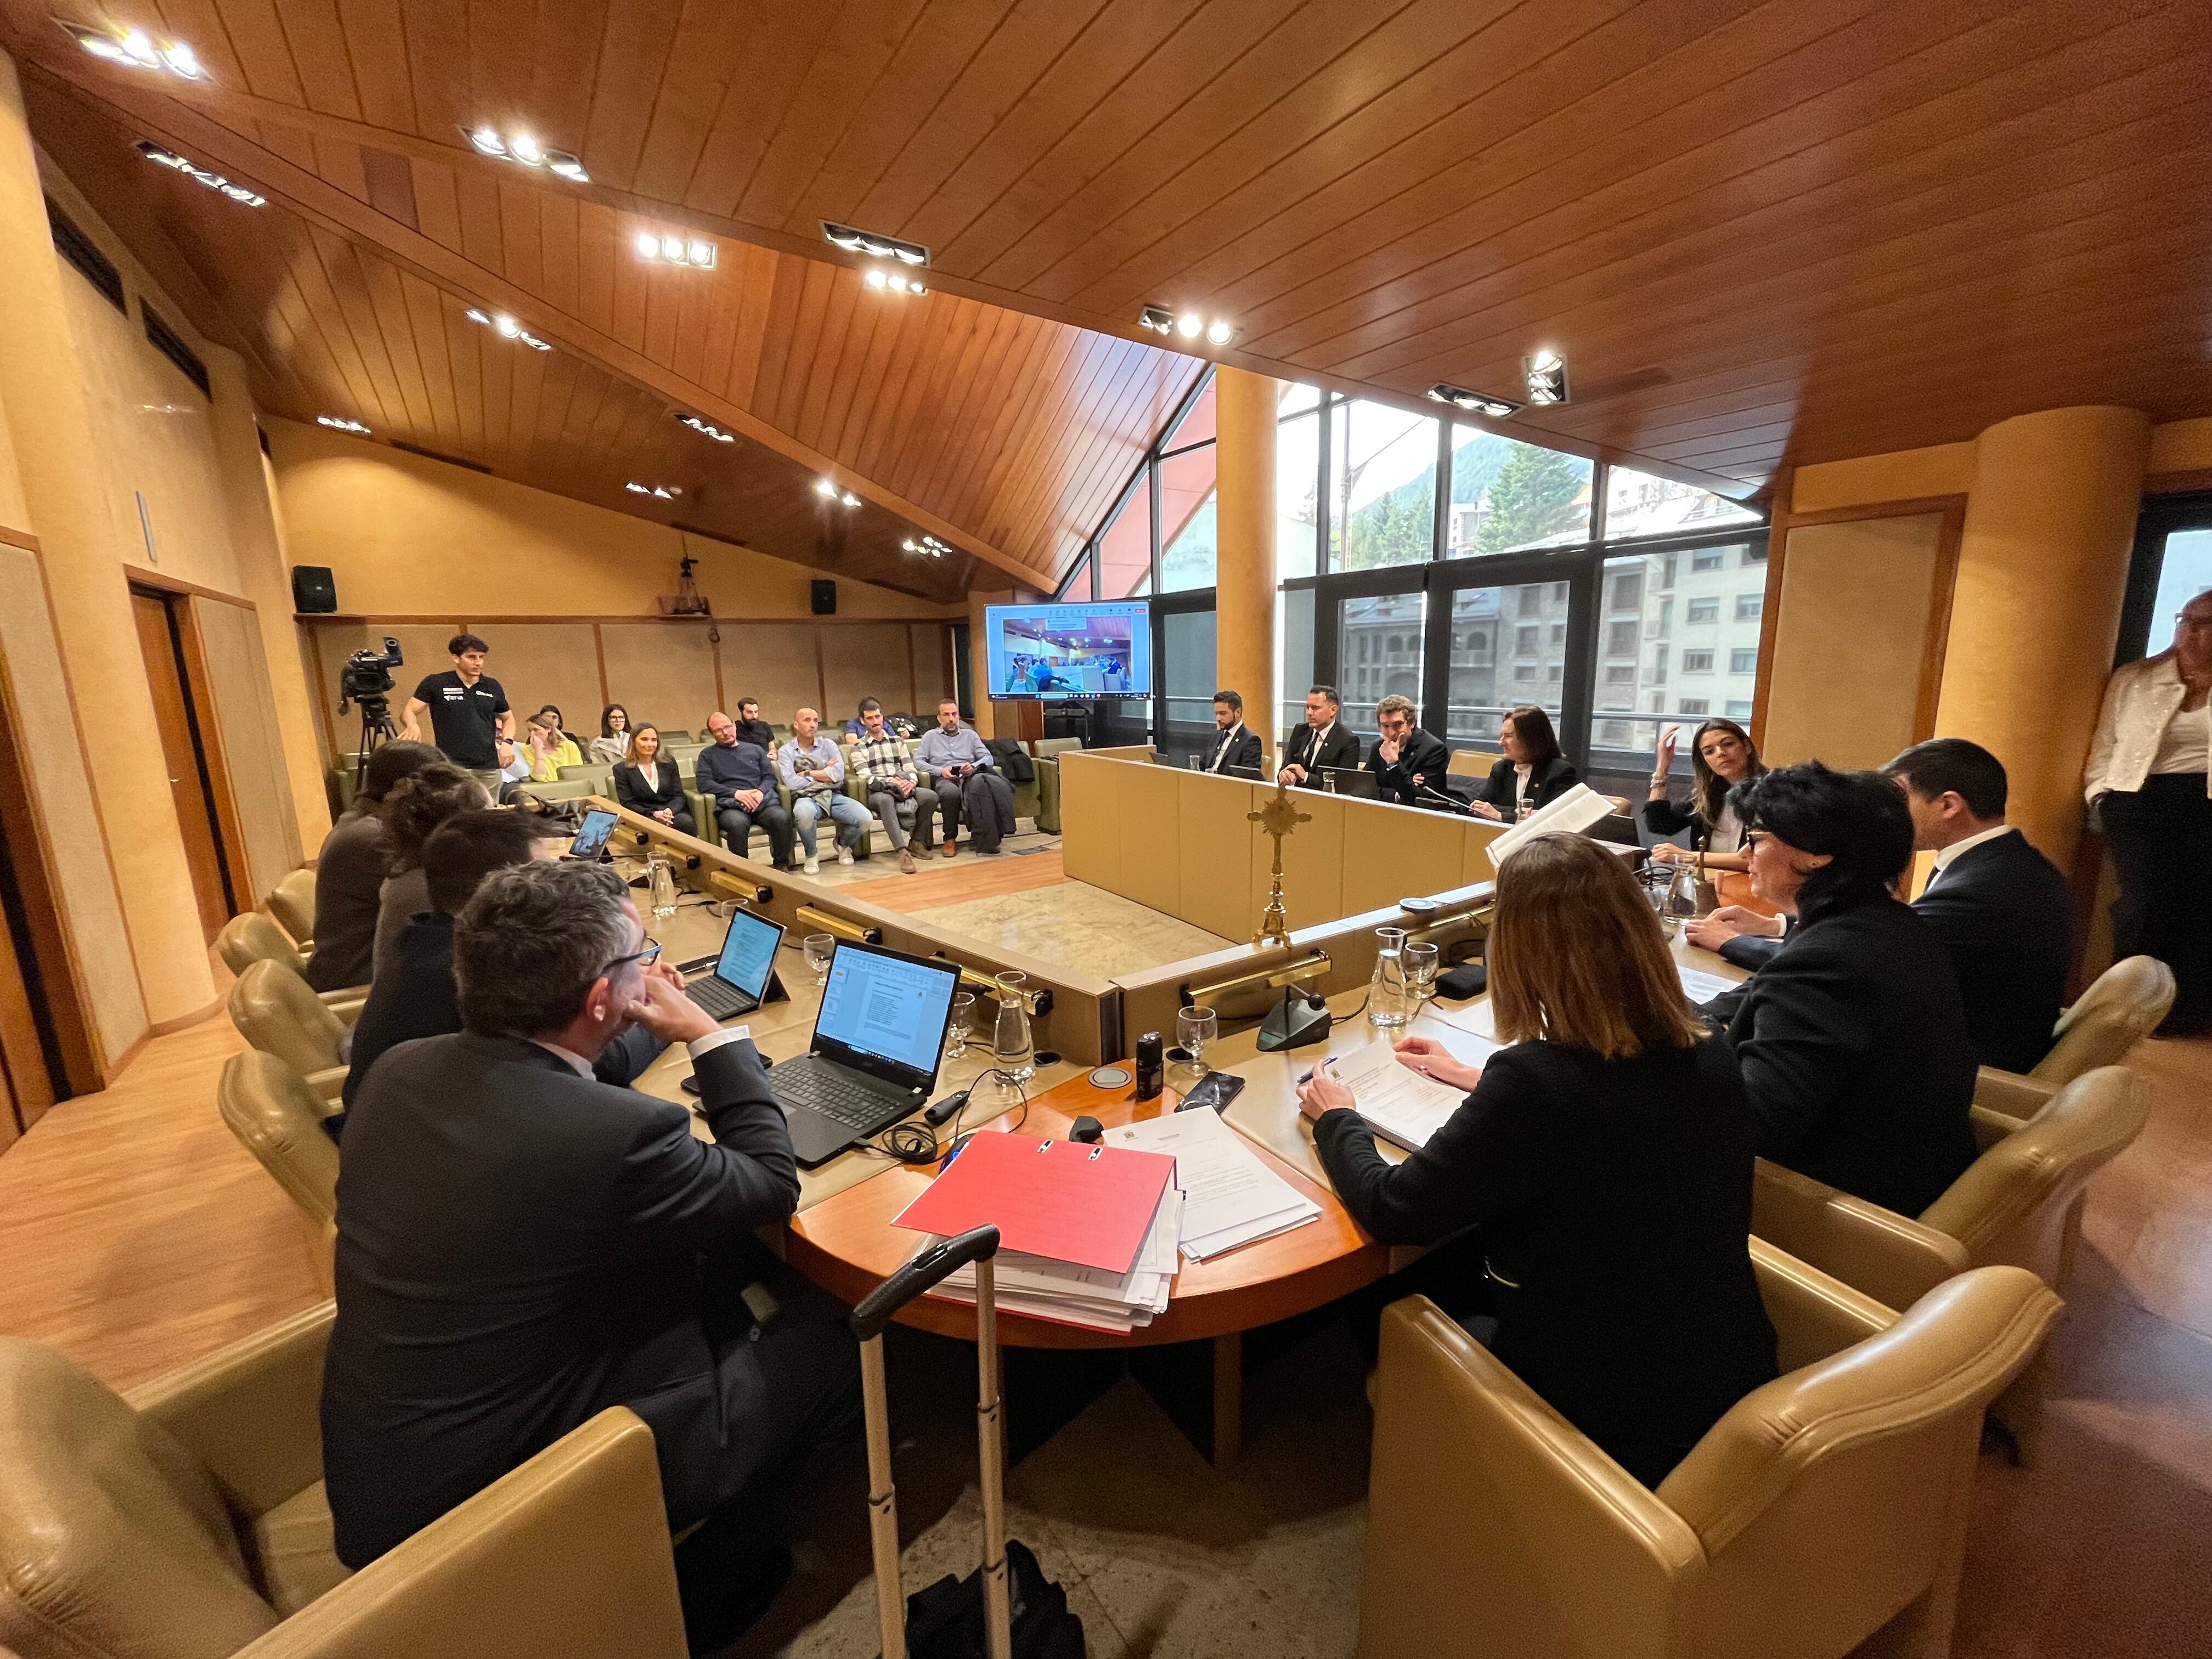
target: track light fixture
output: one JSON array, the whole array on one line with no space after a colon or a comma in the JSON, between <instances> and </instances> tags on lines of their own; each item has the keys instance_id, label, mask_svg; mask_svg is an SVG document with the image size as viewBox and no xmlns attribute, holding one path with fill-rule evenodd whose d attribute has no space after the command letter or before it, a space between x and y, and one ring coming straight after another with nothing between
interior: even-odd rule
<instances>
[{"instance_id":1,"label":"track light fixture","mask_svg":"<svg viewBox=\"0 0 2212 1659\"><path fill-rule=\"evenodd\" d=\"M138 152L150 161L179 172L242 204L257 208L266 206L266 198L148 140L140 140L135 146Z\"/></svg>"},{"instance_id":2,"label":"track light fixture","mask_svg":"<svg viewBox=\"0 0 2212 1659\"><path fill-rule=\"evenodd\" d=\"M1522 405L1510 400L1440 382L1429 388L1425 394L1431 400L1448 403L1461 410L1500 420L1508 418L1518 412Z\"/></svg>"},{"instance_id":3,"label":"track light fixture","mask_svg":"<svg viewBox=\"0 0 2212 1659\"><path fill-rule=\"evenodd\" d=\"M317 416L317 422L325 427L357 435L368 435L371 429L368 426L352 419L325 415Z\"/></svg>"},{"instance_id":4,"label":"track light fixture","mask_svg":"<svg viewBox=\"0 0 2212 1659\"><path fill-rule=\"evenodd\" d=\"M1165 336L1179 335L1185 339L1194 341L1202 336L1215 347L1224 347L1233 340L1237 331L1232 323L1218 318L1209 322L1200 313L1191 311L1177 313L1162 306L1146 305L1140 313L1138 325Z\"/></svg>"},{"instance_id":5,"label":"track light fixture","mask_svg":"<svg viewBox=\"0 0 2212 1659\"><path fill-rule=\"evenodd\" d=\"M589 177L577 157L571 153L545 148L526 132L504 135L487 124L473 129L461 129L471 147L483 155L532 168L542 168L575 183L589 183Z\"/></svg>"},{"instance_id":6,"label":"track light fixture","mask_svg":"<svg viewBox=\"0 0 2212 1659\"><path fill-rule=\"evenodd\" d=\"M1139 326L1165 335L1172 333L1176 325L1176 318L1172 312L1162 307L1147 305L1143 309L1139 320Z\"/></svg>"},{"instance_id":7,"label":"track light fixture","mask_svg":"<svg viewBox=\"0 0 2212 1659\"><path fill-rule=\"evenodd\" d=\"M939 559L951 550L948 545L932 535L925 533L917 539L914 538L905 538L901 544L907 552Z\"/></svg>"},{"instance_id":8,"label":"track light fixture","mask_svg":"<svg viewBox=\"0 0 2212 1659\"><path fill-rule=\"evenodd\" d=\"M717 257L716 245L710 240L671 234L656 234L648 230L639 230L633 240L639 258L653 263L699 269L714 269Z\"/></svg>"},{"instance_id":9,"label":"track light fixture","mask_svg":"<svg viewBox=\"0 0 2212 1659\"><path fill-rule=\"evenodd\" d=\"M872 258L896 260L908 266L927 266L929 263L929 251L925 246L822 220L821 224L825 240L842 249Z\"/></svg>"},{"instance_id":10,"label":"track light fixture","mask_svg":"<svg viewBox=\"0 0 2212 1659\"><path fill-rule=\"evenodd\" d=\"M133 27L118 33L97 29L58 17L53 21L87 52L103 59L125 66L161 70L191 82L209 78L191 47L179 40L161 44L144 30Z\"/></svg>"},{"instance_id":11,"label":"track light fixture","mask_svg":"<svg viewBox=\"0 0 2212 1659\"><path fill-rule=\"evenodd\" d=\"M1566 364L1555 350L1547 348L1522 359L1528 401L1532 405L1564 404L1571 400Z\"/></svg>"},{"instance_id":12,"label":"track light fixture","mask_svg":"<svg viewBox=\"0 0 2212 1659\"><path fill-rule=\"evenodd\" d=\"M666 500L672 500L680 496L683 492L680 487L650 485L631 480L624 486L628 492Z\"/></svg>"},{"instance_id":13,"label":"track light fixture","mask_svg":"<svg viewBox=\"0 0 2212 1659\"><path fill-rule=\"evenodd\" d=\"M879 266L868 268L864 276L864 283L872 289L890 291L906 295L920 295L927 291L924 284L917 279L908 277L901 271Z\"/></svg>"},{"instance_id":14,"label":"track light fixture","mask_svg":"<svg viewBox=\"0 0 2212 1659\"><path fill-rule=\"evenodd\" d=\"M470 320L490 328L504 337L518 341L538 351L549 351L552 349L549 343L523 329L515 319L504 313L491 316L477 307L469 307L465 313Z\"/></svg>"},{"instance_id":15,"label":"track light fixture","mask_svg":"<svg viewBox=\"0 0 2212 1659\"><path fill-rule=\"evenodd\" d=\"M735 441L733 435L697 416L677 411L672 411L679 422L719 442L730 443Z\"/></svg>"},{"instance_id":16,"label":"track light fixture","mask_svg":"<svg viewBox=\"0 0 2212 1659\"><path fill-rule=\"evenodd\" d=\"M832 480L825 477L817 478L814 486L815 492L828 501L838 502L849 508L860 505L860 498L850 491L843 490Z\"/></svg>"}]
</instances>

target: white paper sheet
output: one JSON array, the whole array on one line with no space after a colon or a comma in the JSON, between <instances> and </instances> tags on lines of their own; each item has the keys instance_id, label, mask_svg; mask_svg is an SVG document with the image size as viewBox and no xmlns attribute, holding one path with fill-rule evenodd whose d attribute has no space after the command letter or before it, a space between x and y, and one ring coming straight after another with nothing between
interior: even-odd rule
<instances>
[{"instance_id":1,"label":"white paper sheet","mask_svg":"<svg viewBox=\"0 0 2212 1659\"><path fill-rule=\"evenodd\" d=\"M1678 975L1686 994L1693 1005L1701 1005L1721 994L1738 988L1737 982L1718 975L1678 964Z\"/></svg>"},{"instance_id":2,"label":"white paper sheet","mask_svg":"<svg viewBox=\"0 0 2212 1659\"><path fill-rule=\"evenodd\" d=\"M1577 833L1584 832L1613 814L1611 801L1579 782L1554 801L1521 821L1490 842L1486 851L1495 871L1510 854L1532 836L1553 831Z\"/></svg>"},{"instance_id":3,"label":"white paper sheet","mask_svg":"<svg viewBox=\"0 0 2212 1659\"><path fill-rule=\"evenodd\" d=\"M1320 1206L1300 1194L1261 1162L1255 1152L1214 1112L1202 1109L1172 1114L1107 1131L1108 1144L1171 1155L1177 1160L1175 1183L1186 1197L1180 1243L1184 1257L1201 1261L1310 1221L1320 1215Z\"/></svg>"},{"instance_id":4,"label":"white paper sheet","mask_svg":"<svg viewBox=\"0 0 2212 1659\"><path fill-rule=\"evenodd\" d=\"M1352 1091L1360 1116L1378 1133L1410 1151L1419 1150L1464 1102L1464 1093L1398 1063L1390 1043L1380 1041L1334 1060L1330 1073ZM1473 1042L1483 1041L1468 1034Z\"/></svg>"}]
</instances>

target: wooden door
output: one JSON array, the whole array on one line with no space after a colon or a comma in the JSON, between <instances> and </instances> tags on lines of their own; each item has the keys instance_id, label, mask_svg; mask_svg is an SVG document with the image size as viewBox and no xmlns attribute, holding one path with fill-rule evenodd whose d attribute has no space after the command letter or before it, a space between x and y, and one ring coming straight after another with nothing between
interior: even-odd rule
<instances>
[{"instance_id":1,"label":"wooden door","mask_svg":"<svg viewBox=\"0 0 2212 1659\"><path fill-rule=\"evenodd\" d=\"M234 913L227 866L191 707L183 678L168 603L163 598L133 588L132 606L155 708L166 771L189 866L204 938L210 943Z\"/></svg>"}]
</instances>

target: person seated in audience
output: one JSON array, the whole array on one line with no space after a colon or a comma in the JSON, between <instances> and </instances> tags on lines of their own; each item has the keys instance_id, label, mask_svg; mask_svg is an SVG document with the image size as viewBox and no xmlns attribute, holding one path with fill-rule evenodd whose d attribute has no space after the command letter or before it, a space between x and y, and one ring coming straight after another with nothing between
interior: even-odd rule
<instances>
[{"instance_id":1,"label":"person seated in audience","mask_svg":"<svg viewBox=\"0 0 2212 1659\"><path fill-rule=\"evenodd\" d=\"M697 832L679 765L664 754L658 728L648 722L636 728L632 738L630 759L615 766L611 776L617 804L688 835Z\"/></svg>"},{"instance_id":2,"label":"person seated in audience","mask_svg":"<svg viewBox=\"0 0 2212 1659\"><path fill-rule=\"evenodd\" d=\"M1380 799L1412 806L1456 810L1456 802L1439 799L1449 762L1449 750L1440 738L1417 726L1415 705L1403 696L1386 695L1376 706L1379 738L1365 763L1365 769L1377 778Z\"/></svg>"},{"instance_id":3,"label":"person seated in audience","mask_svg":"<svg viewBox=\"0 0 2212 1659\"><path fill-rule=\"evenodd\" d=\"M556 715L543 712L532 716L526 729L523 755L528 763L530 780L538 782L557 781L561 767L583 765L581 755L575 744L560 730Z\"/></svg>"},{"instance_id":4,"label":"person seated in audience","mask_svg":"<svg viewBox=\"0 0 2212 1659\"><path fill-rule=\"evenodd\" d=\"M1340 702L1335 687L1316 684L1306 696L1304 721L1287 738L1278 777L1279 783L1317 789L1323 784L1319 774L1324 769L1353 769L1359 764L1359 744L1356 735L1340 726Z\"/></svg>"},{"instance_id":5,"label":"person seated in audience","mask_svg":"<svg viewBox=\"0 0 2212 1659\"><path fill-rule=\"evenodd\" d=\"M568 860L501 869L484 878L453 927L453 960L465 1030L398 1045L380 1057L355 1098L337 1186L336 1309L321 1389L321 1447L336 1554L359 1570L608 1407L628 1406L651 1428L671 1533L707 1524L675 1549L692 1650L725 1645L790 1569L780 1529L854 1434L860 1416L857 1350L839 1310L775 1261L754 1234L791 1216L800 1191L791 1144L762 1060L743 1026L721 1030L656 956L620 875L606 866ZM712 1141L695 1137L686 1107L596 1079L592 1062L629 1027L688 1048ZM766 1280L775 1310L757 1318L739 1292Z\"/></svg>"},{"instance_id":6,"label":"person seated in audience","mask_svg":"<svg viewBox=\"0 0 2212 1659\"><path fill-rule=\"evenodd\" d=\"M774 756L778 745L772 726L759 717L760 710L757 701L749 696L739 700L735 724L741 741L756 744L767 754Z\"/></svg>"},{"instance_id":7,"label":"person seated in audience","mask_svg":"<svg viewBox=\"0 0 2212 1659\"><path fill-rule=\"evenodd\" d=\"M902 872L914 873L918 867L908 845L908 828L924 854L931 849L933 817L939 802L936 792L923 783L905 741L887 728L880 702L870 696L859 705L863 734L848 757L848 765L867 794L869 803L896 852Z\"/></svg>"},{"instance_id":8,"label":"person seated in audience","mask_svg":"<svg viewBox=\"0 0 2212 1659\"><path fill-rule=\"evenodd\" d=\"M1239 692L1226 689L1215 693L1212 703L1217 730L1215 737L1209 740L1200 758L1200 769L1221 775L1256 775L1264 750L1259 735L1247 729L1243 721L1243 701Z\"/></svg>"},{"instance_id":9,"label":"person seated in audience","mask_svg":"<svg viewBox=\"0 0 2212 1659\"><path fill-rule=\"evenodd\" d=\"M865 716L865 703L870 700L864 699L861 706L856 708L856 715L844 722L842 729L845 741L848 746L858 743L866 737L867 730Z\"/></svg>"},{"instance_id":10,"label":"person seated in audience","mask_svg":"<svg viewBox=\"0 0 2212 1659\"><path fill-rule=\"evenodd\" d=\"M1934 871L1911 909L1936 933L1949 954L1966 1012L1967 1028L1981 1064L2023 1073L2049 1052L2062 1005L2071 949L2071 897L2064 877L2020 833L2004 822L2008 783L2002 764L1988 750L1962 738L1937 738L1912 746L1881 769L1903 789L1914 828L1914 850L1934 853ZM1768 918L1741 907L1724 907L1691 926L1690 938L1739 965L1756 969L1781 950L1787 918Z\"/></svg>"},{"instance_id":11,"label":"person seated in audience","mask_svg":"<svg viewBox=\"0 0 2212 1659\"><path fill-rule=\"evenodd\" d=\"M501 805L514 802L523 784L531 781L531 759L526 744L500 737L495 742L498 763L496 799Z\"/></svg>"},{"instance_id":12,"label":"person seated in audience","mask_svg":"<svg viewBox=\"0 0 2212 1659\"><path fill-rule=\"evenodd\" d=\"M568 744L577 749L580 755L583 752L581 741L573 733L566 730L564 718L558 706L548 703L537 711L538 715L550 717L556 729Z\"/></svg>"},{"instance_id":13,"label":"person seated in audience","mask_svg":"<svg viewBox=\"0 0 2212 1659\"><path fill-rule=\"evenodd\" d=\"M1910 864L1915 832L1902 791L1878 772L1835 772L1817 761L1774 769L1736 788L1734 803L1750 838L1750 881L1755 895L1796 921L1784 946L1746 983L1706 1004L1705 1012L1728 1036L1741 1063L1762 1156L1893 1211L1917 1217L1973 1160L1978 1152L1968 1121L1978 1061L1951 958L1936 931L1891 893Z\"/></svg>"},{"instance_id":14,"label":"person seated in audience","mask_svg":"<svg viewBox=\"0 0 2212 1659\"><path fill-rule=\"evenodd\" d=\"M349 810L337 819L321 845L315 866L314 951L308 958L304 976L319 993L370 983L381 889L386 875L380 807L392 789L403 780L445 757L432 744L401 739L386 743L372 753L364 769L360 789Z\"/></svg>"},{"instance_id":15,"label":"person seated in audience","mask_svg":"<svg viewBox=\"0 0 2212 1659\"><path fill-rule=\"evenodd\" d=\"M497 869L560 856L568 835L551 820L510 809L493 808L458 813L437 827L424 843L421 865L428 896L428 908L408 919L383 963L356 1020L341 1099L349 1109L377 1058L402 1042L461 1030L462 1026L451 963L453 921L483 878ZM629 1039L611 1044L600 1059L599 1074L610 1082L626 1083L659 1052L657 1042L640 1058ZM343 1111L325 1120L324 1127L334 1140L340 1139L346 1114Z\"/></svg>"},{"instance_id":16,"label":"person seated in audience","mask_svg":"<svg viewBox=\"0 0 2212 1659\"><path fill-rule=\"evenodd\" d=\"M1747 732L1734 720L1717 717L1705 720L1696 727L1692 738L1693 786L1686 807L1675 805L1668 792L1669 775L1681 728L1669 725L1660 736L1650 793L1642 814L1644 827L1656 836L1665 836L1691 830L1690 850L1703 853L1702 865L1707 871L1743 872L1749 869L1742 825L1729 799L1732 787L1766 771ZM1650 849L1652 859L1670 863L1685 856L1686 848L1662 840Z\"/></svg>"},{"instance_id":17,"label":"person seated in audience","mask_svg":"<svg viewBox=\"0 0 2212 1659\"><path fill-rule=\"evenodd\" d=\"M710 797L726 845L740 857L750 857L750 837L756 825L765 831L769 840L772 866L778 869L794 868L792 818L780 802L773 765L767 752L756 744L742 741L728 714L718 711L709 717L708 727L711 742L699 751L694 765L697 791Z\"/></svg>"},{"instance_id":18,"label":"person seated in audience","mask_svg":"<svg viewBox=\"0 0 2212 1659\"><path fill-rule=\"evenodd\" d=\"M824 816L836 825L836 861L842 866L854 863L854 849L867 836L871 816L867 808L842 792L846 764L836 744L820 730L820 713L809 707L801 707L794 713L794 736L776 750L777 768L782 784L792 792L791 814L804 860L804 873L818 874L817 823Z\"/></svg>"},{"instance_id":19,"label":"person seated in audience","mask_svg":"<svg viewBox=\"0 0 2212 1659\"><path fill-rule=\"evenodd\" d=\"M426 878L421 867L422 850L430 833L454 814L492 806L489 793L471 772L441 761L422 768L392 788L379 810L382 832L380 845L388 874L380 888L379 908L372 952L372 970L385 959L409 918L429 907Z\"/></svg>"},{"instance_id":20,"label":"person seated in audience","mask_svg":"<svg viewBox=\"0 0 2212 1659\"><path fill-rule=\"evenodd\" d=\"M592 740L589 757L593 763L617 764L629 758L632 733L631 722L625 706L611 703L603 710L600 735Z\"/></svg>"},{"instance_id":21,"label":"person seated in audience","mask_svg":"<svg viewBox=\"0 0 2212 1659\"><path fill-rule=\"evenodd\" d=\"M1495 820L1522 817L1549 805L1577 785L1578 771L1564 757L1549 716L1538 706L1525 704L1515 707L1500 719L1499 744L1502 758L1496 763L1470 803L1475 815Z\"/></svg>"},{"instance_id":22,"label":"person seated in audience","mask_svg":"<svg viewBox=\"0 0 2212 1659\"><path fill-rule=\"evenodd\" d=\"M938 724L923 736L915 753L915 761L937 795L943 822L942 856L949 859L956 856L959 823L964 811L975 853L991 857L1000 854L1002 837L1015 833L1016 823L1012 789L977 732L961 723L957 702L948 698L938 705Z\"/></svg>"},{"instance_id":23,"label":"person seated in audience","mask_svg":"<svg viewBox=\"0 0 2212 1659\"><path fill-rule=\"evenodd\" d=\"M1540 836L1513 854L1499 872L1488 981L1500 1050L1480 1067L1461 1062L1437 1039L1413 1036L1398 1045L1398 1062L1468 1097L1422 1149L1393 1167L1324 1060L1297 1089L1337 1196L1370 1235L1385 1244L1441 1246L1386 1285L1376 1304L1422 1290L1639 1481L1654 1487L1739 1398L1777 1376L1777 1345L1748 1260L1754 1125L1735 1058L1688 1006L1660 926L1623 861L1583 836Z\"/></svg>"}]
</instances>

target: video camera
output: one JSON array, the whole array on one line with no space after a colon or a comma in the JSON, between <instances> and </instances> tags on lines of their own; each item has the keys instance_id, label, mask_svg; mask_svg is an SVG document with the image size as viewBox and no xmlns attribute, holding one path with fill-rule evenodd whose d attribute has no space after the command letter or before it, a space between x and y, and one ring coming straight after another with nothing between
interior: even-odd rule
<instances>
[{"instance_id":1,"label":"video camera","mask_svg":"<svg viewBox=\"0 0 2212 1659\"><path fill-rule=\"evenodd\" d=\"M382 653L364 647L351 654L342 667L339 677L341 697L337 712L342 714L347 711L349 700L361 705L365 714L381 714L388 710L387 695L396 684L388 670L404 665L404 655L398 641L386 635Z\"/></svg>"}]
</instances>

